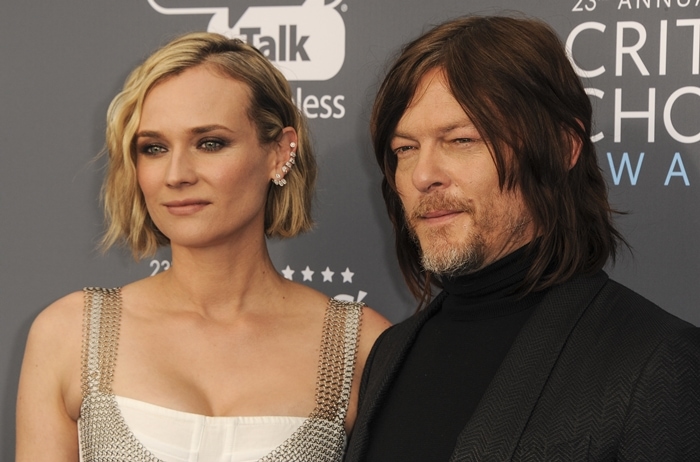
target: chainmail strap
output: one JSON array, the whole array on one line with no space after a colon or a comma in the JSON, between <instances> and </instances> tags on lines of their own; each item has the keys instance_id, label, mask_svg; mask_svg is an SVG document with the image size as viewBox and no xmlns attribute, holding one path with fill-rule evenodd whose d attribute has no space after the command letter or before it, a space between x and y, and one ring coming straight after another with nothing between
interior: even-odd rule
<instances>
[{"instance_id":1,"label":"chainmail strap","mask_svg":"<svg viewBox=\"0 0 700 462\"><path fill-rule=\"evenodd\" d=\"M111 389L117 352L121 310L121 289L86 288L83 325L82 368L81 372L83 399L79 421L80 454L82 462L163 462L154 456L136 439L123 418ZM356 359L362 304L331 299L325 313L316 387L316 405L308 419L284 442L259 462L340 462L343 456L345 441L344 421L346 416Z\"/></svg>"},{"instance_id":2,"label":"chainmail strap","mask_svg":"<svg viewBox=\"0 0 700 462\"><path fill-rule=\"evenodd\" d=\"M83 339L82 348L82 393L84 398L98 391L110 395L116 359L121 311L121 289L85 288L84 293Z\"/></svg>"},{"instance_id":3,"label":"chainmail strap","mask_svg":"<svg viewBox=\"0 0 700 462\"><path fill-rule=\"evenodd\" d=\"M122 417L111 389L116 361L121 313L121 289L85 288L84 292L85 302L83 324L82 367L82 385L83 397L78 424L80 445L80 461L85 462L162 462L151 454L135 437Z\"/></svg>"},{"instance_id":4,"label":"chainmail strap","mask_svg":"<svg viewBox=\"0 0 700 462\"><path fill-rule=\"evenodd\" d=\"M326 310L317 376L315 408L305 422L284 443L258 462L340 462L343 458L346 434L344 428L344 422L349 403L349 399L355 365L361 316L362 303L349 302L331 299Z\"/></svg>"}]
</instances>

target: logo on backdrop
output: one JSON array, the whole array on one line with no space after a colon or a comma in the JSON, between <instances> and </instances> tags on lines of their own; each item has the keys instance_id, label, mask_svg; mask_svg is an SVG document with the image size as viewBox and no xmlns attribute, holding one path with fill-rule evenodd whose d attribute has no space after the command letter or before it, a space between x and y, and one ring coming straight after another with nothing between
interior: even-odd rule
<instances>
[{"instance_id":1,"label":"logo on backdrop","mask_svg":"<svg viewBox=\"0 0 700 462\"><path fill-rule=\"evenodd\" d=\"M607 158L613 183L618 186L622 182L635 186L643 181L643 165L647 152L630 152L622 143L638 139L646 133L646 149L652 151L657 165L663 156L666 164L654 172L657 182L664 185L690 186L695 169L686 169L682 152L697 151L693 145L700 144L699 104L700 90L697 77L700 73L700 18L687 18L687 14L677 13L677 18L672 14L682 8L700 6L700 0L659 0L655 2L619 0L614 22L607 23L590 20L584 20L572 29L564 43L576 73L587 80L586 92L598 101L607 113L613 116L612 127L605 130L601 129L591 137L594 142L612 138L616 151L607 151ZM613 60L603 60L601 52L593 63L579 64L575 58L576 43L581 42L577 50L597 49L607 41ZM577 0L572 12L584 15L598 9L615 8L614 3L591 0ZM663 9L667 11L657 19L639 22L636 10ZM664 144L655 144L660 133Z\"/></svg>"},{"instance_id":2,"label":"logo on backdrop","mask_svg":"<svg viewBox=\"0 0 700 462\"><path fill-rule=\"evenodd\" d=\"M212 15L207 30L221 34L231 38L238 38L257 48L271 60L290 81L320 81L332 79L343 66L345 55L345 25L342 17L336 8L343 0L336 0L326 5L323 0L306 0L302 5L292 6L250 6L231 28L228 7L207 7L173 8L162 7L154 0L148 0L149 5L159 13L167 15Z\"/></svg>"}]
</instances>

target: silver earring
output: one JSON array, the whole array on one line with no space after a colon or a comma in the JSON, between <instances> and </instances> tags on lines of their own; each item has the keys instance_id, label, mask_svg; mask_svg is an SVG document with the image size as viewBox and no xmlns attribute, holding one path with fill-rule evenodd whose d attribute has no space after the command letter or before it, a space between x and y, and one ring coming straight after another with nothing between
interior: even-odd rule
<instances>
[{"instance_id":1,"label":"silver earring","mask_svg":"<svg viewBox=\"0 0 700 462\"><path fill-rule=\"evenodd\" d=\"M295 163L296 153L293 149L297 146L295 142L291 142L289 147L293 150L290 153L290 157L288 161L284 165L281 169L282 173L287 174ZM276 174L276 178L273 181L273 183L279 186L283 186L288 182L283 178L282 178L280 174Z\"/></svg>"},{"instance_id":2,"label":"silver earring","mask_svg":"<svg viewBox=\"0 0 700 462\"><path fill-rule=\"evenodd\" d=\"M276 174L275 177L276 178L272 180L274 184L281 187L285 185L286 185L287 181L283 178L282 178L280 174Z\"/></svg>"}]
</instances>

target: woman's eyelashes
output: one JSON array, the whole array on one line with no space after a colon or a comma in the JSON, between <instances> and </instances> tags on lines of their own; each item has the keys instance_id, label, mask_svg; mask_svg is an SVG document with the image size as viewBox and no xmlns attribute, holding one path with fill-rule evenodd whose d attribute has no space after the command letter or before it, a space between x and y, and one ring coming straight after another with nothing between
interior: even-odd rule
<instances>
[{"instance_id":1,"label":"woman's eyelashes","mask_svg":"<svg viewBox=\"0 0 700 462\"><path fill-rule=\"evenodd\" d=\"M158 144L149 143L145 144L138 144L138 153L144 155L149 156L153 156L160 155L168 151L164 146Z\"/></svg>"},{"instance_id":2,"label":"woman's eyelashes","mask_svg":"<svg viewBox=\"0 0 700 462\"><path fill-rule=\"evenodd\" d=\"M199 142L198 147L200 149L207 152L216 152L228 146L230 144L226 140L215 138L208 138Z\"/></svg>"},{"instance_id":3,"label":"woman's eyelashes","mask_svg":"<svg viewBox=\"0 0 700 462\"><path fill-rule=\"evenodd\" d=\"M198 140L194 146L197 150L205 152L218 152L231 144L226 140L218 138L207 138L202 140ZM151 142L137 143L137 153L147 156L158 156L167 153L170 149L164 144Z\"/></svg>"}]
</instances>

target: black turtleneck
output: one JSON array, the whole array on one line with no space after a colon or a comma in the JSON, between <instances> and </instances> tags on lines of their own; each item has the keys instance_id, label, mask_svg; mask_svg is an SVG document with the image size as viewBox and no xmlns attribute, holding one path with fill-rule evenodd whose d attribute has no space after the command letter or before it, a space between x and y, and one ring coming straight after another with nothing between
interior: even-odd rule
<instances>
[{"instance_id":1,"label":"black turtleneck","mask_svg":"<svg viewBox=\"0 0 700 462\"><path fill-rule=\"evenodd\" d=\"M442 280L444 289L447 294L440 309L423 326L370 430L372 434L366 458L367 462L384 462L396 460L404 462L447 461L453 452L458 435L467 423L521 328L543 296L542 291L521 298L515 293L522 282L531 263L523 248L475 273Z\"/></svg>"}]
</instances>

